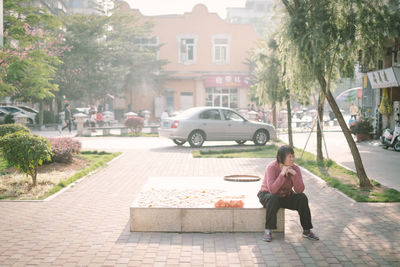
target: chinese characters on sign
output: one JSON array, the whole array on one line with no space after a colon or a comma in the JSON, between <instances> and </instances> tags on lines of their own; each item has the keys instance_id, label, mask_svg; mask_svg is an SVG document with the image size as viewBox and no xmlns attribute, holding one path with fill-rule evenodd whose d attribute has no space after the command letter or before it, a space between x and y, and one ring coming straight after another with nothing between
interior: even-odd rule
<instances>
[{"instance_id":1,"label":"chinese characters on sign","mask_svg":"<svg viewBox=\"0 0 400 267\"><path fill-rule=\"evenodd\" d=\"M206 75L208 76L204 76L204 87L216 87L229 88L233 87L248 88L250 87L250 76L248 75Z\"/></svg>"},{"instance_id":2,"label":"chinese characters on sign","mask_svg":"<svg viewBox=\"0 0 400 267\"><path fill-rule=\"evenodd\" d=\"M399 86L398 80L396 79L395 70L397 73L398 69L396 68L397 69L390 67L392 68L389 68L377 71L369 72L367 74L372 87L373 88L375 89L380 88L384 88L395 87Z\"/></svg>"}]
</instances>

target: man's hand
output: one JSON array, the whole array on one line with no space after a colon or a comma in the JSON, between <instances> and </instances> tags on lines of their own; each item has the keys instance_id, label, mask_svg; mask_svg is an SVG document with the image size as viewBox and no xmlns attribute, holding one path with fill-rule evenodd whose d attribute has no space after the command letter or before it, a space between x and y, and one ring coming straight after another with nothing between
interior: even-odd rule
<instances>
[{"instance_id":1,"label":"man's hand","mask_svg":"<svg viewBox=\"0 0 400 267\"><path fill-rule=\"evenodd\" d=\"M289 169L288 167L288 173L292 174L294 176L297 174L295 170L294 169L290 167Z\"/></svg>"},{"instance_id":2,"label":"man's hand","mask_svg":"<svg viewBox=\"0 0 400 267\"><path fill-rule=\"evenodd\" d=\"M286 176L288 172L289 168L288 166L283 166L281 171L281 175Z\"/></svg>"}]
</instances>

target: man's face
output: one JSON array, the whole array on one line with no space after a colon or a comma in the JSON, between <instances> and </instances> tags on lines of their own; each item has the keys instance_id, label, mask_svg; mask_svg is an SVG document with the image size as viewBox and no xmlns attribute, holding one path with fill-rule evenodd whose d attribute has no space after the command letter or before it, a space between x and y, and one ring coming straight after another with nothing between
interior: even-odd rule
<instances>
[{"instance_id":1,"label":"man's face","mask_svg":"<svg viewBox=\"0 0 400 267\"><path fill-rule=\"evenodd\" d=\"M284 165L289 166L293 166L295 158L294 154L287 154L284 162Z\"/></svg>"}]
</instances>

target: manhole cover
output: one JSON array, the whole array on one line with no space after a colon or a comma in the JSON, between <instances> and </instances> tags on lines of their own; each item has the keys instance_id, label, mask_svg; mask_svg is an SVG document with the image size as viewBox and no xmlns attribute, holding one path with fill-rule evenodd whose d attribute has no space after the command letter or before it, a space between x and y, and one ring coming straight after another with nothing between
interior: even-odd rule
<instances>
[{"instance_id":1,"label":"manhole cover","mask_svg":"<svg viewBox=\"0 0 400 267\"><path fill-rule=\"evenodd\" d=\"M259 176L251 175L231 175L227 176L224 176L224 180L228 181L239 182L248 182L259 181L261 178Z\"/></svg>"}]
</instances>

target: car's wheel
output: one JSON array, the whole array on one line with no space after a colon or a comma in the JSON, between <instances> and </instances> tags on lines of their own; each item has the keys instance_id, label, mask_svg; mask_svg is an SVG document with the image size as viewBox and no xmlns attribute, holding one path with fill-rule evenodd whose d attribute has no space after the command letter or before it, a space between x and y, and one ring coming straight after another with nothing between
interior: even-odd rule
<instances>
[{"instance_id":1,"label":"car's wheel","mask_svg":"<svg viewBox=\"0 0 400 267\"><path fill-rule=\"evenodd\" d=\"M187 142L185 140L173 139L173 141L175 144L180 146L184 144L185 143Z\"/></svg>"},{"instance_id":2,"label":"car's wheel","mask_svg":"<svg viewBox=\"0 0 400 267\"><path fill-rule=\"evenodd\" d=\"M394 150L398 152L400 151L400 140L398 139L397 139L394 145Z\"/></svg>"},{"instance_id":3,"label":"car's wheel","mask_svg":"<svg viewBox=\"0 0 400 267\"><path fill-rule=\"evenodd\" d=\"M235 142L240 145L244 144L246 141L247 140L236 140Z\"/></svg>"},{"instance_id":4,"label":"car's wheel","mask_svg":"<svg viewBox=\"0 0 400 267\"><path fill-rule=\"evenodd\" d=\"M258 129L254 135L253 140L253 142L258 146L262 146L266 144L269 140L269 135L268 131L261 129L259 131Z\"/></svg>"},{"instance_id":5,"label":"car's wheel","mask_svg":"<svg viewBox=\"0 0 400 267\"><path fill-rule=\"evenodd\" d=\"M205 140L205 135L202 131L198 130L194 130L196 131L191 132L188 138L188 141L191 147L201 147L203 144Z\"/></svg>"},{"instance_id":6,"label":"car's wheel","mask_svg":"<svg viewBox=\"0 0 400 267\"><path fill-rule=\"evenodd\" d=\"M33 124L33 120L30 118L27 119L28 123L29 124Z\"/></svg>"}]
</instances>

